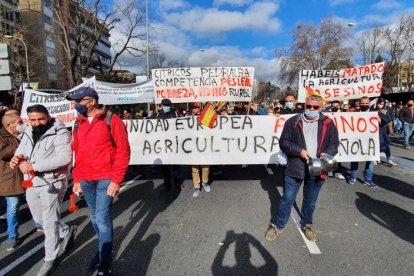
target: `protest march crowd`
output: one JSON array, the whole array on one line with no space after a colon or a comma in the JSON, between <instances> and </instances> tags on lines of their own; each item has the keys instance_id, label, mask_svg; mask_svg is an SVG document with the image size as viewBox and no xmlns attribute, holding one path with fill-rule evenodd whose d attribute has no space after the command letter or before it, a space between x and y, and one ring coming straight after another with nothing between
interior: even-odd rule
<instances>
[{"instance_id":1,"label":"protest march crowd","mask_svg":"<svg viewBox=\"0 0 414 276\"><path fill-rule=\"evenodd\" d=\"M79 114L70 133L65 124L50 115L45 105L35 104L27 107L28 124L24 123L18 112L3 106L1 110L0 151L0 195L6 199L7 209L6 213L8 238L3 247L10 252L19 246L19 207L25 197L33 219L33 223L37 230L44 233L44 261L37 275L49 275L58 264L60 248L67 252L76 241L77 225L66 225L60 218L60 209L68 184L68 177L72 172L73 178L72 192L77 195L82 193L87 204L92 225L98 237L97 253L90 262L89 269L98 269L98 275L111 275L113 238L112 205L113 199L119 192L130 161L133 144L129 142L127 128L122 119L161 120L191 116L206 117L205 108L196 105L188 110L175 110L171 99L163 98L155 111L141 111L134 115L125 110L122 114L114 114L99 103L99 95L92 87L81 87L66 95L67 100L75 102L74 107ZM300 187L303 183L303 202L301 210L301 228L308 240L315 242L317 238L313 228L313 215L319 194L328 176L344 179L341 165L314 171L314 160L331 160L337 154L340 143L337 126L329 114L340 112L376 112L378 116L380 151L385 153L389 166L397 166L392 157L389 134L404 134L404 148L410 151L410 142L413 138L414 116L414 107L412 99L403 104L379 98L373 100L366 96L348 101L333 100L328 105L320 95L309 95L300 103L293 94L289 94L281 101L276 100L269 104L262 101L258 103L240 102L234 105L222 103L216 105L212 117L240 115L274 116L291 115L285 122L279 141L280 150L284 153L286 164L284 172L284 191L275 216L271 218L265 237L269 241L275 240L283 232ZM192 197L197 198L203 190L210 193L209 164L193 164L192 169L193 188ZM154 169L161 169L164 180L163 193L170 191L173 185L183 189L180 164L168 164L154 165ZM364 183L371 188L377 187L373 179L374 160L364 161ZM351 185L356 183L359 162L351 162L351 175L345 181Z\"/></svg>"}]
</instances>

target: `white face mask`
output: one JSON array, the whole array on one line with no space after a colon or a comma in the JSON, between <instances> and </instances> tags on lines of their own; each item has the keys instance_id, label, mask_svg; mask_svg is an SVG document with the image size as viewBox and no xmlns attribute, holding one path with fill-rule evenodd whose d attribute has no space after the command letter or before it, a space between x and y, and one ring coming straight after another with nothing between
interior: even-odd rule
<instances>
[{"instance_id":1,"label":"white face mask","mask_svg":"<svg viewBox=\"0 0 414 276\"><path fill-rule=\"evenodd\" d=\"M17 126L16 127L16 131L20 133L20 134L24 133L26 128L27 128L27 125L25 124L21 124Z\"/></svg>"},{"instance_id":2,"label":"white face mask","mask_svg":"<svg viewBox=\"0 0 414 276\"><path fill-rule=\"evenodd\" d=\"M383 104L379 104L378 107L379 108L381 109L385 106Z\"/></svg>"}]
</instances>

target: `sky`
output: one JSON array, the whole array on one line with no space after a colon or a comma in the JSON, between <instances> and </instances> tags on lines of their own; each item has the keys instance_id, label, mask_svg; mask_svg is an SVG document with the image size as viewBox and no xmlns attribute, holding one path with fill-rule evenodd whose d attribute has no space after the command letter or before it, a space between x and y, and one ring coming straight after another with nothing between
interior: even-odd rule
<instances>
[{"instance_id":1,"label":"sky","mask_svg":"<svg viewBox=\"0 0 414 276\"><path fill-rule=\"evenodd\" d=\"M148 0L149 6L150 37L152 41L156 41L160 52L170 61L194 67L207 66L252 66L256 68L255 78L268 80L275 84L278 83L279 64L275 49L288 47L291 40L290 30L294 28L297 23L309 23L318 24L330 15L334 16L337 20L345 25L350 22L356 23L350 30L354 37L361 33L365 29L375 26L384 26L396 24L400 16L404 14L414 15L414 0L260 0ZM133 65L126 69L138 74L145 73L145 58L135 58L131 56L122 57ZM116 29L111 32L111 40L117 40ZM360 55L355 47L354 56L356 61ZM343 42L353 47L353 39Z\"/></svg>"}]
</instances>

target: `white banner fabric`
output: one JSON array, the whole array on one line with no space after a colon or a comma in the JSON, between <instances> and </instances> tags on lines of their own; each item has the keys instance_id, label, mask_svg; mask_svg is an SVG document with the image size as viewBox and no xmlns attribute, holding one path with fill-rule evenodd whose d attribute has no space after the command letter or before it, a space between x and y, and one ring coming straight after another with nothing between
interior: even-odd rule
<instances>
[{"instance_id":1,"label":"white banner fabric","mask_svg":"<svg viewBox=\"0 0 414 276\"><path fill-rule=\"evenodd\" d=\"M382 86L382 77L385 65L383 62L352 68L333 70L302 70L299 74L299 81L298 102L305 102L305 98L313 94L317 94L329 101L340 100L338 101L360 98L363 96L374 97L380 97Z\"/></svg>"},{"instance_id":2,"label":"white banner fabric","mask_svg":"<svg viewBox=\"0 0 414 276\"><path fill-rule=\"evenodd\" d=\"M188 165L199 164L259 164L278 163L279 140L285 121L293 115L283 115L279 117L269 116L219 116L213 129L197 124L197 117L186 117L175 119L162 120L150 119L124 121L127 126L131 148L131 157L130 164L184 164ZM378 116L376 112L327 113L334 121L338 128L340 141L339 152L336 158L339 162L362 161L379 160L380 156L379 145L379 137Z\"/></svg>"},{"instance_id":3,"label":"white banner fabric","mask_svg":"<svg viewBox=\"0 0 414 276\"><path fill-rule=\"evenodd\" d=\"M44 105L48 110L51 116L60 120L68 127L72 126L76 118L77 114L76 110L74 108L74 102L70 102L66 100L64 93L58 94L53 94L40 92L28 89L26 89L25 92L22 106L21 115L22 119L27 122L28 120L27 112L26 111L27 107L37 104Z\"/></svg>"},{"instance_id":4,"label":"white banner fabric","mask_svg":"<svg viewBox=\"0 0 414 276\"><path fill-rule=\"evenodd\" d=\"M251 100L253 86L254 74L255 69L251 67L193 67L191 68L167 68L153 69L152 74L154 85L154 95L155 103L160 103L162 99L169 98L173 103L194 102L240 101L247 102Z\"/></svg>"}]
</instances>

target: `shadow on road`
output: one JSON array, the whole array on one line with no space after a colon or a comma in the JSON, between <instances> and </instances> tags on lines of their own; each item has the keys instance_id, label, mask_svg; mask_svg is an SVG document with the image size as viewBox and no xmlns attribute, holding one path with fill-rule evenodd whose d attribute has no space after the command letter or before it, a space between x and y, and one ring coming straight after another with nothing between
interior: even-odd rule
<instances>
[{"instance_id":1,"label":"shadow on road","mask_svg":"<svg viewBox=\"0 0 414 276\"><path fill-rule=\"evenodd\" d=\"M278 191L277 190L277 186L282 186L283 188L284 178L284 167L280 166L271 166L272 172L273 170L274 175L265 176L265 177L262 176L260 182L263 190L265 190L268 194L269 200L271 205L270 208L270 212L272 218L276 215L278 209L279 203L281 197Z\"/></svg>"},{"instance_id":2,"label":"shadow on road","mask_svg":"<svg viewBox=\"0 0 414 276\"><path fill-rule=\"evenodd\" d=\"M373 179L377 179L376 184L380 187L391 192L393 192L405 197L412 199L414 199L414 183L411 184L400 180L395 178L384 175L379 176ZM414 181L414 179L407 179L407 181Z\"/></svg>"},{"instance_id":3,"label":"shadow on road","mask_svg":"<svg viewBox=\"0 0 414 276\"><path fill-rule=\"evenodd\" d=\"M271 255L262 245L262 244L251 235L247 233L236 234L233 230L226 232L226 237L221 247L214 260L212 267L212 274L217 276L222 275L278 275L278 265ZM232 266L232 267L224 265L224 260L226 253L232 253L227 251L232 243L235 243L235 249L234 256L235 254L236 265ZM252 255L250 249L251 247L257 249L265 264L261 266L255 266L252 262L251 257Z\"/></svg>"},{"instance_id":4,"label":"shadow on road","mask_svg":"<svg viewBox=\"0 0 414 276\"><path fill-rule=\"evenodd\" d=\"M410 243L414 244L414 229L413 225L414 215L411 213L394 205L381 200L377 200L361 192L356 192L358 197L355 201L356 206L360 212L368 218L382 226L390 231L400 238Z\"/></svg>"}]
</instances>

